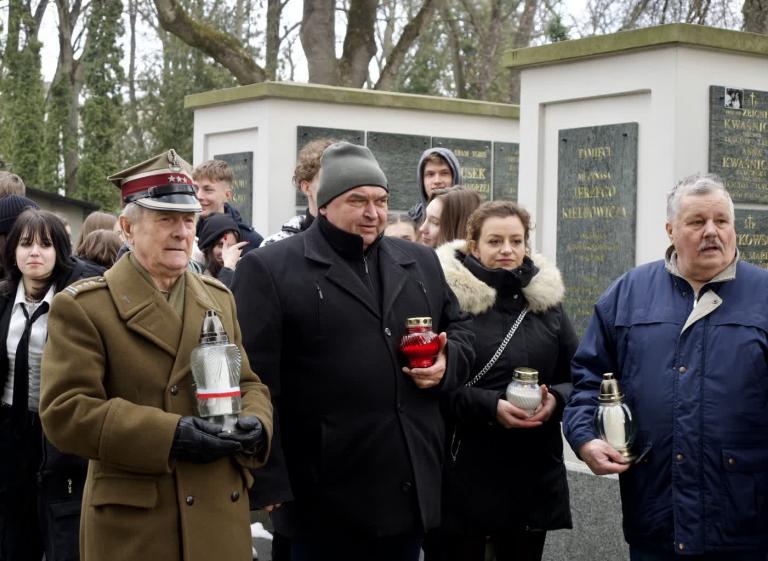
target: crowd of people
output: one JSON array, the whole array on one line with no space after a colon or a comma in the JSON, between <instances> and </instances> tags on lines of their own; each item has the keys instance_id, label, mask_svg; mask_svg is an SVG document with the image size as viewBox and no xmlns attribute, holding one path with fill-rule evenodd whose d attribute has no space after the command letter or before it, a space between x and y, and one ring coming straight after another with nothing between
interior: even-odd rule
<instances>
[{"instance_id":1,"label":"crowd of people","mask_svg":"<svg viewBox=\"0 0 768 561\"><path fill-rule=\"evenodd\" d=\"M299 151L292 184L306 197L306 209L264 240L233 207L232 170L218 159L192 167L172 150L111 175L124 205L119 217L95 211L84 221L74 250L62 220L25 197L20 177L0 172L0 249L4 278L0 284L0 377L0 561L136 559L250 559L249 510L267 510L274 526L274 560L484 561L541 561L548 532L573 526L560 425L574 451L595 474L620 474L624 527L632 561L766 561L768 550L768 309L767 272L739 260L731 198L718 177L700 174L685 178L668 193L666 224L670 245L663 260L626 272L601 297L581 342L563 308L568 295L556 265L531 247L533 220L525 208L512 201L482 202L477 193L462 186L460 162L448 148L427 148L416 171L419 202L406 213L389 213L389 181L368 147L321 138ZM233 430L199 414L200 389L190 375L190 356L210 315L217 316L228 340L239 349L240 387L217 388L212 396L239 396L243 403ZM636 419L638 462L631 462L600 437L595 422L601 378L613 372ZM409 364L399 346L413 318L436 333L433 362ZM507 400L505 389L520 372L534 373L537 405L528 410Z\"/></svg>"}]
</instances>

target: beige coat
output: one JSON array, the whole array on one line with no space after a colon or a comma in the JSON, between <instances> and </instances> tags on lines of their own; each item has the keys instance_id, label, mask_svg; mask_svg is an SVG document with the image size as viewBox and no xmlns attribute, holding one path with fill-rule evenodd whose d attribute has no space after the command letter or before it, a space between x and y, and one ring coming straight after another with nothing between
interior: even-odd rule
<instances>
[{"instance_id":1,"label":"beige coat","mask_svg":"<svg viewBox=\"0 0 768 561\"><path fill-rule=\"evenodd\" d=\"M246 561L251 559L248 498L246 488L251 476L245 467L258 467L265 459L227 458L206 465L168 460L179 416L196 414L189 354L198 343L204 312L211 308L217 311L230 338L242 349L242 415L257 415L270 436L272 432L272 413L268 391L251 370L242 345L233 298L220 282L187 272L183 322L160 293L140 274L125 256L103 278L81 281L55 297L48 322L49 339L44 352L40 410L44 429L52 443L63 451L91 458L84 494L80 540L81 561L162 560Z\"/></svg>"}]
</instances>

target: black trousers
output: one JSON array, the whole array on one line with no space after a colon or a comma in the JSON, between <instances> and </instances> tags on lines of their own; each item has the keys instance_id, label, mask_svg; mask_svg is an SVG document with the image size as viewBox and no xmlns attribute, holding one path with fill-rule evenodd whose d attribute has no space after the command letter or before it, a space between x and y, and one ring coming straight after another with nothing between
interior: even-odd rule
<instances>
[{"instance_id":1,"label":"black trousers","mask_svg":"<svg viewBox=\"0 0 768 561\"><path fill-rule=\"evenodd\" d=\"M44 548L38 512L38 489L37 476L42 460L42 431L39 419L36 415L30 415L28 426L22 427L12 427L10 420L10 407L0 407L0 561L41 561Z\"/></svg>"},{"instance_id":2,"label":"black trousers","mask_svg":"<svg viewBox=\"0 0 768 561\"><path fill-rule=\"evenodd\" d=\"M493 549L496 561L541 561L547 532L543 531L510 530L487 536L481 535L471 536L455 534L439 530L428 532L423 547L426 561L484 561L486 557L486 546L490 543Z\"/></svg>"}]
</instances>

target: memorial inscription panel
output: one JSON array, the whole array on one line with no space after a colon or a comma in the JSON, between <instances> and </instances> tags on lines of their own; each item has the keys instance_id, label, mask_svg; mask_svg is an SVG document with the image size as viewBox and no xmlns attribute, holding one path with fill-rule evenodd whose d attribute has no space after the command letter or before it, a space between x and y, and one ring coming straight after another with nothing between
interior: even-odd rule
<instances>
[{"instance_id":1,"label":"memorial inscription panel","mask_svg":"<svg viewBox=\"0 0 768 561\"><path fill-rule=\"evenodd\" d=\"M492 162L492 142L485 141L432 137L432 147L444 147L453 151L461 165L462 183L466 188L476 191L480 196L482 201L491 200Z\"/></svg>"},{"instance_id":2,"label":"memorial inscription panel","mask_svg":"<svg viewBox=\"0 0 768 561\"><path fill-rule=\"evenodd\" d=\"M232 188L233 192L233 197L231 203L239 212L243 220L247 224L251 224L252 214L253 190L253 152L241 152L239 153L234 153L214 155L214 159L222 160L227 162L232 170L233 176Z\"/></svg>"},{"instance_id":3,"label":"memorial inscription panel","mask_svg":"<svg viewBox=\"0 0 768 561\"><path fill-rule=\"evenodd\" d=\"M740 258L757 266L768 269L768 209L735 209L735 226L737 237L737 243L740 253Z\"/></svg>"},{"instance_id":4,"label":"memorial inscription panel","mask_svg":"<svg viewBox=\"0 0 768 561\"><path fill-rule=\"evenodd\" d=\"M519 143L493 142L493 183L492 196L493 200L506 200L516 202L518 197L519 150Z\"/></svg>"},{"instance_id":5,"label":"memorial inscription panel","mask_svg":"<svg viewBox=\"0 0 768 561\"><path fill-rule=\"evenodd\" d=\"M367 136L367 145L375 157L386 176L389 184L390 194L389 209L397 211L405 211L421 200L417 180L417 169L419 160L423 151L430 147L430 137L413 135L372 132L368 131Z\"/></svg>"},{"instance_id":6,"label":"memorial inscription panel","mask_svg":"<svg viewBox=\"0 0 768 561\"><path fill-rule=\"evenodd\" d=\"M635 265L635 251L638 126L636 122L619 124L560 130L558 160L557 261L566 285L565 307L579 336L583 334L591 316L595 302L614 280Z\"/></svg>"},{"instance_id":7,"label":"memorial inscription panel","mask_svg":"<svg viewBox=\"0 0 768 561\"><path fill-rule=\"evenodd\" d=\"M709 167L709 171L720 175L724 180L734 202L739 203L768 203L768 92L722 86L710 86Z\"/></svg>"}]
</instances>

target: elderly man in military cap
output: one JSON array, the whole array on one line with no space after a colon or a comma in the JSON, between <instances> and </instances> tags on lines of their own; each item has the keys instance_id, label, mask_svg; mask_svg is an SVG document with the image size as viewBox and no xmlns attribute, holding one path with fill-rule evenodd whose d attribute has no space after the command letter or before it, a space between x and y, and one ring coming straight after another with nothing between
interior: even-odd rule
<instances>
[{"instance_id":1,"label":"elderly man in military cap","mask_svg":"<svg viewBox=\"0 0 768 561\"><path fill-rule=\"evenodd\" d=\"M80 548L82 561L159 560L248 560L251 552L247 487L251 480L249 469L263 465L268 453L272 414L268 391L251 370L243 350L240 381L242 407L235 431L226 434L221 426L196 417L195 387L190 371L190 353L198 344L205 312L214 309L232 342L243 349L232 296L220 282L186 270L194 239L196 215L200 210L187 164L172 150L109 177L120 189L126 207L120 222L132 249L103 276L74 284L55 298L49 315L49 339L43 358L41 418L47 436L59 449L91 459L83 499Z\"/></svg>"}]
</instances>

